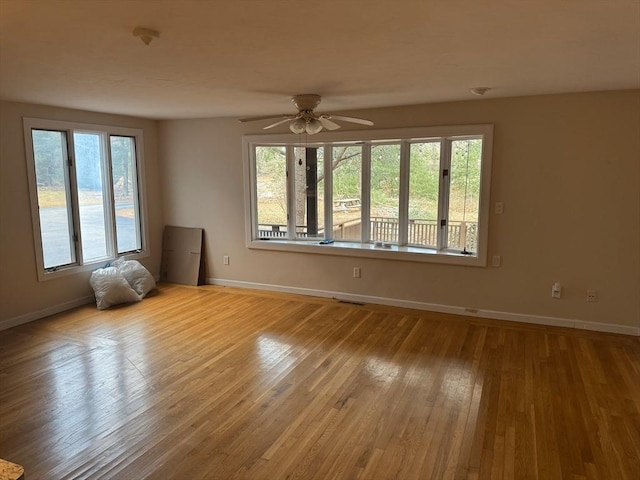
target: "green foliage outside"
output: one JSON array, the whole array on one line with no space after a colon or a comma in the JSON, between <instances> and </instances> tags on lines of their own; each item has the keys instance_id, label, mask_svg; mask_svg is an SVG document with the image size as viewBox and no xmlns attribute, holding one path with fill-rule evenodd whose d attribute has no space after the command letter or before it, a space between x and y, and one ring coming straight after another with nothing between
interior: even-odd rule
<instances>
[{"instance_id":1,"label":"green foliage outside","mask_svg":"<svg viewBox=\"0 0 640 480\"><path fill-rule=\"evenodd\" d=\"M258 223L264 225L287 225L286 194L286 150L284 146L263 146L256 149L256 165L258 216Z\"/></svg>"},{"instance_id":2,"label":"green foliage outside","mask_svg":"<svg viewBox=\"0 0 640 480\"><path fill-rule=\"evenodd\" d=\"M64 175L66 151L66 147L63 134L60 132L36 130L33 133L33 143L36 172L36 180L39 186L50 187L59 187L64 186Z\"/></svg>"},{"instance_id":3,"label":"green foliage outside","mask_svg":"<svg viewBox=\"0 0 640 480\"><path fill-rule=\"evenodd\" d=\"M481 172L481 159L482 141L477 139L470 140L454 140L452 144L449 221L457 221L478 222Z\"/></svg>"},{"instance_id":4,"label":"green foliage outside","mask_svg":"<svg viewBox=\"0 0 640 480\"><path fill-rule=\"evenodd\" d=\"M371 217L377 217L398 218L400 175L400 144L393 144L389 145L376 145L371 148Z\"/></svg>"},{"instance_id":5,"label":"green foliage outside","mask_svg":"<svg viewBox=\"0 0 640 480\"><path fill-rule=\"evenodd\" d=\"M65 190L65 176L67 152L66 133L57 131L34 130L32 134L39 205L42 208L64 206L67 202ZM80 205L102 204L103 161L104 151L99 134L89 133L74 133L75 171ZM135 147L133 139L129 137L111 136L110 141L113 183L116 199L131 201L135 192L134 184L135 176Z\"/></svg>"},{"instance_id":6,"label":"green foliage outside","mask_svg":"<svg viewBox=\"0 0 640 480\"><path fill-rule=\"evenodd\" d=\"M451 141L450 198L449 220L454 221L477 222L479 205L481 157L482 141L477 138ZM409 182L409 218L413 220L424 220L435 221L438 216L438 196L440 180L440 141L425 142L411 143L410 149ZM257 148L256 164L258 184L258 223L263 224L275 224L286 225L286 150L284 146L266 146ZM371 146L371 216L398 218L400 167L400 143ZM359 199L361 195L361 180L362 148L358 146L335 146L333 150L333 201L352 198ZM360 217L360 212L346 212L334 211L334 223ZM324 176L319 172L318 181L322 182Z\"/></svg>"},{"instance_id":7,"label":"green foliage outside","mask_svg":"<svg viewBox=\"0 0 640 480\"><path fill-rule=\"evenodd\" d=\"M343 159L333 170L333 181L334 199L361 198L361 175L362 149L358 146L342 146L334 148L334 165L336 164L335 159Z\"/></svg>"},{"instance_id":8,"label":"green foliage outside","mask_svg":"<svg viewBox=\"0 0 640 480\"><path fill-rule=\"evenodd\" d=\"M409 202L409 219L429 220L433 220L437 219L438 213L438 194L440 175L440 142L429 142L412 144L410 150Z\"/></svg>"}]
</instances>

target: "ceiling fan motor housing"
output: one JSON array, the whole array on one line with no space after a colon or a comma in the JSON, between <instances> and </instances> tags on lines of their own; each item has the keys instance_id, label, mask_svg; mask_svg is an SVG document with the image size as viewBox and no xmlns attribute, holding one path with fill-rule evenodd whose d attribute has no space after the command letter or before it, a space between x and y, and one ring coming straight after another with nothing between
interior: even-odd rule
<instances>
[{"instance_id":1,"label":"ceiling fan motor housing","mask_svg":"<svg viewBox=\"0 0 640 480\"><path fill-rule=\"evenodd\" d=\"M291 101L299 111L312 111L320 104L321 100L321 96L314 94L300 94L292 97Z\"/></svg>"}]
</instances>

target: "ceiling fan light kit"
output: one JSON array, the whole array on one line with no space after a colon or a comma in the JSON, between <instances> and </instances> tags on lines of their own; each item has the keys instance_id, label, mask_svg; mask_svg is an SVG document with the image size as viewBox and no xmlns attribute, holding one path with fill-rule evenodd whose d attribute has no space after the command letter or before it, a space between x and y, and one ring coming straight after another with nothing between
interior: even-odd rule
<instances>
[{"instance_id":1,"label":"ceiling fan light kit","mask_svg":"<svg viewBox=\"0 0 640 480\"><path fill-rule=\"evenodd\" d=\"M298 115L290 115L284 114L279 116L269 117L256 117L240 119L241 122L246 122L278 118L278 121L262 128L269 129L282 124L289 122L289 130L295 134L301 134L305 133L311 135L317 134L324 129L329 130L335 130L341 128L339 124L331 120L336 120L370 126L373 126L373 122L364 119L326 114L318 114L313 111L321 103L321 96L316 94L300 94L292 97L291 101L298 110Z\"/></svg>"},{"instance_id":2,"label":"ceiling fan light kit","mask_svg":"<svg viewBox=\"0 0 640 480\"><path fill-rule=\"evenodd\" d=\"M302 118L297 118L290 123L289 128L292 132L296 134L300 134L305 133L306 129L306 123L304 119Z\"/></svg>"},{"instance_id":3,"label":"ceiling fan light kit","mask_svg":"<svg viewBox=\"0 0 640 480\"><path fill-rule=\"evenodd\" d=\"M312 135L315 134L319 133L323 128L322 124L321 123L318 119L312 118L307 121L305 129L307 133Z\"/></svg>"}]
</instances>

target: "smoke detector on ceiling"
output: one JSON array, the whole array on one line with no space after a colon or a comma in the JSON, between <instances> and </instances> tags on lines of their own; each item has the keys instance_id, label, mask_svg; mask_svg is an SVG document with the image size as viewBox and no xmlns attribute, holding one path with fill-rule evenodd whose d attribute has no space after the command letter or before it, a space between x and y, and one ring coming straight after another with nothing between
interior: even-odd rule
<instances>
[{"instance_id":1,"label":"smoke detector on ceiling","mask_svg":"<svg viewBox=\"0 0 640 480\"><path fill-rule=\"evenodd\" d=\"M487 92L492 89L488 87L474 87L469 90L471 94L478 96L484 96L486 92Z\"/></svg>"},{"instance_id":2,"label":"smoke detector on ceiling","mask_svg":"<svg viewBox=\"0 0 640 480\"><path fill-rule=\"evenodd\" d=\"M149 28L141 27L136 27L133 31L133 36L140 38L145 45L149 45L154 38L158 38L160 34L158 31Z\"/></svg>"}]
</instances>

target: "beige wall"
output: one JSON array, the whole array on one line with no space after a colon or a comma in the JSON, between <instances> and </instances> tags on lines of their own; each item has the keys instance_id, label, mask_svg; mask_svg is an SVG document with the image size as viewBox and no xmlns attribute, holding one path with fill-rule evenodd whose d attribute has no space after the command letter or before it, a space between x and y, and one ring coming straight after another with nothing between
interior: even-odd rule
<instances>
[{"instance_id":1,"label":"beige wall","mask_svg":"<svg viewBox=\"0 0 640 480\"><path fill-rule=\"evenodd\" d=\"M57 307L67 305L92 295L92 290L88 283L90 272L84 272L41 282L38 281L35 256L25 153L22 117L30 117L77 122L143 128L144 138L147 200L149 217L151 257L140 260L153 272L159 272L162 217L161 211L156 122L148 120L9 102L0 102L0 324L18 318L30 318L39 311L49 312Z\"/></svg>"},{"instance_id":2,"label":"beige wall","mask_svg":"<svg viewBox=\"0 0 640 480\"><path fill-rule=\"evenodd\" d=\"M261 133L259 124L240 124L231 118L156 122L148 120L7 102L0 103L0 324L72 303L91 295L87 272L42 282L37 281L22 128L22 116L143 128L145 136L146 182L152 256L142 261L154 274L159 271L162 224L205 227L208 278L346 293L492 311L640 327L640 91L629 91L474 101L362 111L357 113L375 121L377 128L484 123L495 124L492 188L492 202L504 201L505 213L501 216L491 215L489 256L499 254L504 259L502 268L480 268L252 250L245 248L243 176L241 135ZM564 288L562 300L550 299L550 286L560 280ZM585 302L586 289L599 290L598 303ZM352 266L362 267L362 279L352 279ZM232 258L229 266L221 265L224 254Z\"/></svg>"},{"instance_id":3,"label":"beige wall","mask_svg":"<svg viewBox=\"0 0 640 480\"><path fill-rule=\"evenodd\" d=\"M640 327L640 90L473 101L361 111L356 113L375 121L376 128L484 123L495 124L492 182L492 202L504 201L504 215L490 217L489 256L502 255L502 268L482 268L251 250L245 247L243 177L241 135L260 133L260 124L242 124L230 119L212 119L159 122L164 224L205 228L209 278L332 291L510 313ZM563 299L555 300L549 296L554 280L563 283ZM585 302L587 288L599 291L598 303ZM362 279L354 279L351 275L353 265L362 267ZM230 266L222 265L222 255L230 255Z\"/></svg>"}]
</instances>

